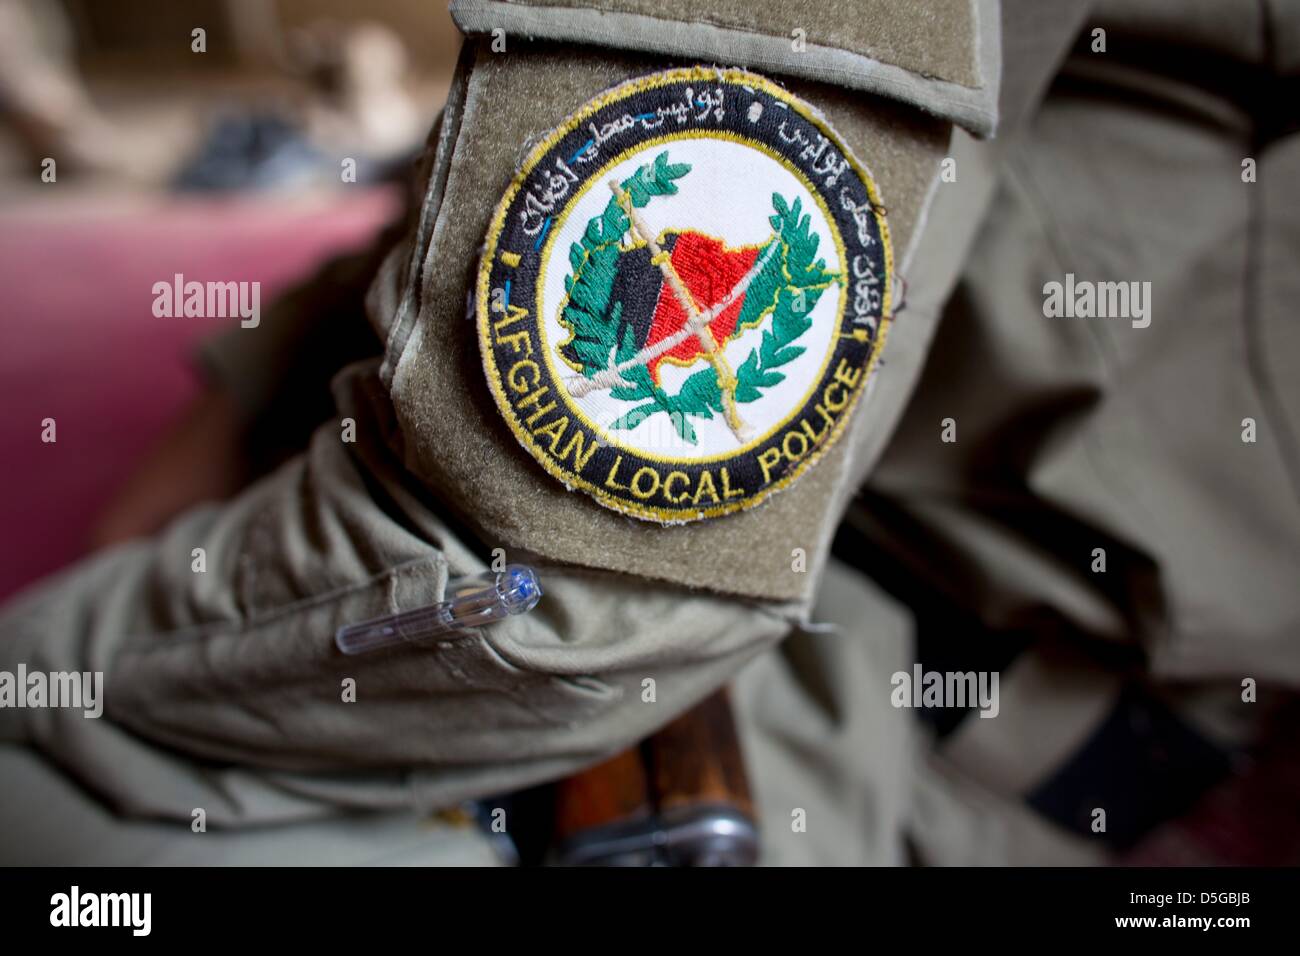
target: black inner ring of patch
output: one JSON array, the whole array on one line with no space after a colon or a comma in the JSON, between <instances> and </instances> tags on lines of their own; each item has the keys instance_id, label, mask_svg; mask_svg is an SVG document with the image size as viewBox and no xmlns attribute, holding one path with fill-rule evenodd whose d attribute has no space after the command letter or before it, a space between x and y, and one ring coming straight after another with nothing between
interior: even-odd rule
<instances>
[{"instance_id":1,"label":"black inner ring of patch","mask_svg":"<svg viewBox=\"0 0 1300 956\"><path fill-rule=\"evenodd\" d=\"M711 78L694 78L631 93L602 107L559 140L537 161L511 202L498 238L490 274L490 325L503 320L505 304L528 308L528 317L490 333L499 385L520 428L534 434L563 415L570 419L552 454L549 434L533 438L534 449L567 474L574 474L606 494L650 511L689 514L724 504L737 504L784 480L791 471L821 451L865 384L866 370L879 330L885 275L884 248L866 187L835 144L812 123L782 100L759 88ZM835 347L822 379L790 422L751 450L731 458L695 463L653 461L638 452L609 444L578 417L563 387L554 382L542 349L538 315L534 311L542 255L551 227L543 221L561 214L582 184L617 156L646 141L673 133L726 131L761 143L799 169L825 202L844 240L847 298ZM819 410L825 389L841 367L860 374L830 427ZM541 378L523 394L512 391L506 376L522 357L536 361ZM627 490L632 476L643 466L654 468L660 479L656 490L644 498ZM524 357L500 336L528 329L532 354ZM575 467L574 431L585 433L584 450L597 447L579 471ZM800 455L801 441L789 439L791 458L784 451L774 464L773 455L803 423L807 449ZM567 189L548 203L547 191L556 176L569 180ZM542 398L522 409L516 404L541 385L549 388ZM725 467L731 491L743 488L744 494L725 499L720 472ZM697 495L706 470L717 493ZM525 425L526 418L553 401L557 408ZM688 480L675 479L666 489L664 479L672 472L683 472ZM503 252L520 256L514 267L503 262ZM868 302L862 298L870 287L879 294ZM864 329L865 341L844 334ZM759 459L764 455L769 465L766 475ZM574 183L564 169L579 176Z\"/></svg>"}]
</instances>

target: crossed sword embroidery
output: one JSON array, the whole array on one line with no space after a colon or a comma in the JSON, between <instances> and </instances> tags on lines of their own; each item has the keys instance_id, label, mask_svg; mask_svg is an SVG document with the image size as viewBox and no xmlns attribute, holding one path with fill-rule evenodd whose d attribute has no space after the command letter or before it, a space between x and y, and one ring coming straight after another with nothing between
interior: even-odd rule
<instances>
[{"instance_id":1,"label":"crossed sword embroidery","mask_svg":"<svg viewBox=\"0 0 1300 956\"><path fill-rule=\"evenodd\" d=\"M702 312L672 264L670 256L656 243L655 235L631 201L629 194L620 188L616 180L610 180L608 185L629 219L633 232L650 250L652 263L658 266L688 318L682 329L620 363L615 362L617 346L611 352L608 367L590 377L576 377L567 382L571 395L578 399L595 390L633 386L622 377L622 372L648 362L668 352L690 337L697 338L716 374L724 405L724 420L739 443L749 441L751 430L740 417L736 407L735 392L738 381L711 329L711 323L745 293L749 285L763 270L778 244L773 241L751 268L719 302Z\"/></svg>"}]
</instances>

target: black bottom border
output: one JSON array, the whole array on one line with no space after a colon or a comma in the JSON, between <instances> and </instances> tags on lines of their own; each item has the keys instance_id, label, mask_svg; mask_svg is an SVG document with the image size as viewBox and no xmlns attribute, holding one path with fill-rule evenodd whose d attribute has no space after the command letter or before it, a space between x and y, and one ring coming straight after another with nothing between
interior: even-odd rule
<instances>
[{"instance_id":1,"label":"black bottom border","mask_svg":"<svg viewBox=\"0 0 1300 956\"><path fill-rule=\"evenodd\" d=\"M653 939L668 928L715 927L733 941L781 922L797 932L840 932L921 942L1062 939L1104 936L1229 942L1241 933L1279 933L1294 925L1300 888L1300 869L964 869L550 870L213 868L103 869L0 869L0 924L7 942L78 933L77 944L193 939L208 943L290 940L338 945L353 941L374 945L389 934L417 934L433 947L466 941L498 942L514 931L542 945L564 945L596 930L612 944L642 933ZM88 894L149 893L149 934L137 937L131 927L51 926L58 894L69 895L74 885L83 903ZM1124 919L1155 920L1147 925L1120 924ZM1177 921L1214 920L1209 927ZM1245 917L1249 925L1219 923Z\"/></svg>"}]
</instances>

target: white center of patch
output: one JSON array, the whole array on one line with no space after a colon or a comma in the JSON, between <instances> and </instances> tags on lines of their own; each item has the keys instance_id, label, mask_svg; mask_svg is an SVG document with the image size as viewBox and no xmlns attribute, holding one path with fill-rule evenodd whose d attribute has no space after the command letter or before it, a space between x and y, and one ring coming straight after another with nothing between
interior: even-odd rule
<instances>
[{"instance_id":1,"label":"white center of patch","mask_svg":"<svg viewBox=\"0 0 1300 956\"><path fill-rule=\"evenodd\" d=\"M565 279L570 272L569 247L580 240L589 220L602 214L611 198L610 182L622 182L667 149L671 162L690 164L690 173L676 181L676 195L658 196L637 212L653 233L695 231L722 240L730 248L760 245L773 238L773 193L792 205L796 199L809 219L810 232L818 237L817 254L828 271L843 274L844 266L833 229L820 202L794 172L759 148L724 137L704 135L646 143L588 180L545 237L538 303L543 352L557 383L575 381L581 374L563 360L557 349L570 335L560 320L566 294ZM639 405L613 397L606 388L569 398L606 442L653 459L690 463L733 454L758 445L796 414L821 377L835 346L843 293L842 284L828 287L807 313L813 321L796 343L805 351L781 367L784 380L763 389L760 397L734 406L745 427L742 441L723 415L691 419L696 443L684 441L666 414L650 414L632 428L607 427ZM756 326L718 344L726 364L735 371L758 346L772 320L768 315ZM659 366L659 384L667 393L676 394L688 377L712 365L703 355L686 367L665 362ZM658 285L664 279L652 265L644 281ZM718 303L699 302L702 311Z\"/></svg>"}]
</instances>

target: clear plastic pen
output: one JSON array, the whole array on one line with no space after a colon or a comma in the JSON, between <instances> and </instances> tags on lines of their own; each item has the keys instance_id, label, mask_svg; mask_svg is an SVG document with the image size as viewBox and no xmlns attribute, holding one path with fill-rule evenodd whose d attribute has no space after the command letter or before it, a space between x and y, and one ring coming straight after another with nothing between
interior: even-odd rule
<instances>
[{"instance_id":1,"label":"clear plastic pen","mask_svg":"<svg viewBox=\"0 0 1300 956\"><path fill-rule=\"evenodd\" d=\"M486 625L510 616L529 612L543 595L534 570L524 565L509 565L502 571L455 579L448 582L445 599L437 604L345 626L336 631L335 644L345 654L354 655L401 643L430 641L464 629Z\"/></svg>"}]
</instances>

